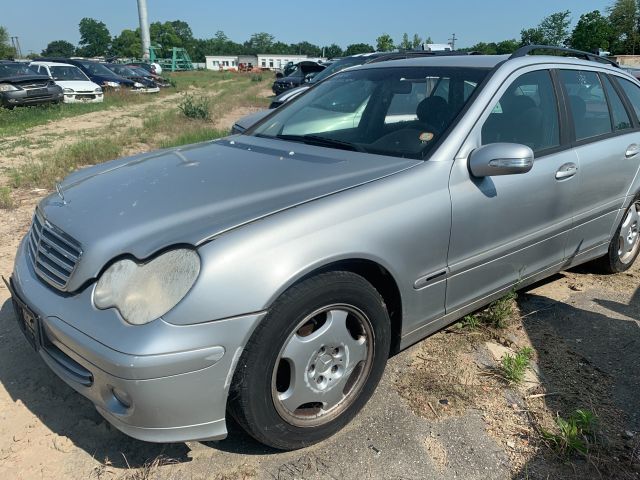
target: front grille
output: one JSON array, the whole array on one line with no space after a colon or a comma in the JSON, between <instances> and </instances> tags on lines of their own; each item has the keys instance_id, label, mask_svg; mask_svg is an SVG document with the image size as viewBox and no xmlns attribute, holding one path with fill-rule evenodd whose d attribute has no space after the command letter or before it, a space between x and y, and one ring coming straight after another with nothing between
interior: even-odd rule
<instances>
[{"instance_id":1,"label":"front grille","mask_svg":"<svg viewBox=\"0 0 640 480\"><path fill-rule=\"evenodd\" d=\"M80 244L59 229L48 222L37 209L28 236L28 250L35 271L44 281L58 289L65 289L82 253Z\"/></svg>"},{"instance_id":2,"label":"front grille","mask_svg":"<svg viewBox=\"0 0 640 480\"><path fill-rule=\"evenodd\" d=\"M36 82L23 84L19 84L20 87L26 90L37 88L43 88L48 86L49 85L49 81L39 81L41 82Z\"/></svg>"}]
</instances>

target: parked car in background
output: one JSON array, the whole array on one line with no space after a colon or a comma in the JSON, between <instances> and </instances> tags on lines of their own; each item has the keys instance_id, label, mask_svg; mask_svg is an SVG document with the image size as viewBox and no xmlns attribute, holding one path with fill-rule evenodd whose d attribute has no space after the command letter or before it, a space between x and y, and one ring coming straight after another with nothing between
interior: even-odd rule
<instances>
[{"instance_id":1,"label":"parked car in background","mask_svg":"<svg viewBox=\"0 0 640 480\"><path fill-rule=\"evenodd\" d=\"M143 93L155 93L159 92L159 87L154 81L134 71L130 68L122 64L108 63L104 63L103 65L118 76L122 77L134 82L137 91Z\"/></svg>"},{"instance_id":2,"label":"parked car in background","mask_svg":"<svg viewBox=\"0 0 640 480\"><path fill-rule=\"evenodd\" d=\"M147 80L152 81L161 88L165 88L171 86L171 83L165 78L150 72L147 70L135 64L126 64L125 66L129 68L138 75Z\"/></svg>"},{"instance_id":3,"label":"parked car in background","mask_svg":"<svg viewBox=\"0 0 640 480\"><path fill-rule=\"evenodd\" d=\"M103 90L115 90L126 89L137 90L145 87L140 83L137 87L135 82L117 75L99 62L81 59L51 58L46 58L38 58L34 61L46 61L64 63L70 64L78 67L88 76L90 80L103 88Z\"/></svg>"},{"instance_id":4,"label":"parked car in background","mask_svg":"<svg viewBox=\"0 0 640 480\"><path fill-rule=\"evenodd\" d=\"M5 107L11 109L17 106L26 106L42 104L58 103L63 101L63 89L54 82L48 75L39 73L24 63L12 62L5 61L0 63L0 104Z\"/></svg>"},{"instance_id":5,"label":"parked car in background","mask_svg":"<svg viewBox=\"0 0 640 480\"><path fill-rule=\"evenodd\" d=\"M302 84L308 76L315 74L325 69L326 65L310 61L302 61L297 64L295 69L289 75L276 79L272 86L272 90L277 96L285 91L298 86Z\"/></svg>"},{"instance_id":6,"label":"parked car in background","mask_svg":"<svg viewBox=\"0 0 640 480\"><path fill-rule=\"evenodd\" d=\"M35 61L30 64L31 68L36 70L41 74L45 74L54 80L55 83L63 88L64 98L64 103L99 103L103 101L104 97L102 88L98 85L90 80L79 68L73 65L63 63Z\"/></svg>"}]
</instances>

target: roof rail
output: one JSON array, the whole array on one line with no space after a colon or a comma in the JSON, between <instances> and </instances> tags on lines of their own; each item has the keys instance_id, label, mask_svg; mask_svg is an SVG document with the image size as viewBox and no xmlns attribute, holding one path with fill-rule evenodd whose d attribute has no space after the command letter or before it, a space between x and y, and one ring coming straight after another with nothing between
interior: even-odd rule
<instances>
[{"instance_id":1,"label":"roof rail","mask_svg":"<svg viewBox=\"0 0 640 480\"><path fill-rule=\"evenodd\" d=\"M592 53L584 51L572 49L564 47L543 45L526 45L516 50L508 59L512 59L525 56L536 50L544 50L558 52L567 56L572 56L590 61L606 64L621 68L618 63L605 57Z\"/></svg>"},{"instance_id":2,"label":"roof rail","mask_svg":"<svg viewBox=\"0 0 640 480\"><path fill-rule=\"evenodd\" d=\"M455 56L468 55L468 52L450 51L433 51L411 50L404 50L406 51L390 52L386 54L378 56L365 63L377 63L386 61L419 57L444 56Z\"/></svg>"}]
</instances>

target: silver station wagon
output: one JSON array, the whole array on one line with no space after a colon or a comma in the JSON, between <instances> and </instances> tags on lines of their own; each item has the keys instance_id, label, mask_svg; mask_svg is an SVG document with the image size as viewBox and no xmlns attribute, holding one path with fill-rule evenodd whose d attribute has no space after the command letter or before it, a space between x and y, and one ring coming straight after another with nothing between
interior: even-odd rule
<instances>
[{"instance_id":1,"label":"silver station wagon","mask_svg":"<svg viewBox=\"0 0 640 480\"><path fill-rule=\"evenodd\" d=\"M331 436L352 419L372 395L390 356L515 288L522 287L569 267L593 260L612 273L630 268L640 251L640 83L616 65L589 53L557 50L556 55L533 55L541 47L527 47L510 56L449 55L375 63L339 72L273 112L242 134L195 145L153 152L86 168L69 176L36 209L30 231L19 247L10 284L18 320L28 340L57 375L89 400L110 423L131 437L158 443L225 438L227 411L258 441L283 450L304 447Z\"/></svg>"}]
</instances>

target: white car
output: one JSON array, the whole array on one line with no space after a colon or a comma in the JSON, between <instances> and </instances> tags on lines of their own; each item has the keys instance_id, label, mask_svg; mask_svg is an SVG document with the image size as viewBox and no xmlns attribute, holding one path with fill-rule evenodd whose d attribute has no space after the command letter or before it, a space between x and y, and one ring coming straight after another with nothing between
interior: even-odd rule
<instances>
[{"instance_id":1,"label":"white car","mask_svg":"<svg viewBox=\"0 0 640 480\"><path fill-rule=\"evenodd\" d=\"M103 102L104 96L102 88L98 85L90 80L78 67L69 64L52 62L36 61L29 65L39 73L47 75L54 80L56 84L63 88L64 98L64 103L98 103Z\"/></svg>"}]
</instances>

